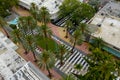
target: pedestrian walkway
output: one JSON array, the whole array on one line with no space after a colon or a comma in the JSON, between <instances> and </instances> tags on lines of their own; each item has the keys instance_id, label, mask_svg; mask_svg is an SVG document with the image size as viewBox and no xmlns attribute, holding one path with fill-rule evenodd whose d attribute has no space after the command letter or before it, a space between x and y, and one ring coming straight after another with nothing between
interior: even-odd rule
<instances>
[{"instance_id":1,"label":"pedestrian walkway","mask_svg":"<svg viewBox=\"0 0 120 80\"><path fill-rule=\"evenodd\" d=\"M68 45L56 37L54 36L52 36L53 39L61 44L63 44L68 51L68 53L67 51L64 55L63 63L65 64L61 65L60 64L60 60L57 60L56 65L55 63L56 68L57 68L61 71L66 74L72 74L70 73L78 74L82 74L82 75L86 73L89 66L88 63L84 60L85 56L87 58L83 52L76 49L74 49L72 54L71 55L70 51L72 48L72 47ZM79 70L75 69L75 65L77 64L81 64L82 68L83 69Z\"/></svg>"},{"instance_id":2,"label":"pedestrian walkway","mask_svg":"<svg viewBox=\"0 0 120 80\"><path fill-rule=\"evenodd\" d=\"M73 73L80 74L85 74L82 72L86 72L88 67L89 67L88 65L83 58L85 56L82 52L85 52L83 53L87 54L89 53L88 49L88 45L87 43L83 43L81 46L77 46L75 47L81 50L81 52L77 51L78 50L74 50L74 53L71 55L66 54L69 55L67 56L69 57L64 59L65 64L64 65L60 67L59 59L56 63L55 66L63 72L67 74ZM64 28L56 26L51 23L49 23L48 26L52 30L53 34L54 35L55 35L66 42L70 44L71 44L70 41L70 40L68 37L67 39L65 38L66 32L62 30L64 30ZM29 12L23 9L21 7L19 12L19 9L15 9L15 12L21 16L28 16L31 14L27 13ZM30 51L30 53L26 55L22 53L21 55L27 60L30 61L37 66L37 65L34 61L33 63L34 59L32 54ZM57 73L52 69L53 70L51 70L55 80L59 80L61 78L59 74ZM80 63L83 67L81 71L79 71L74 69L74 65L75 65ZM71 47L65 45L67 49L69 49L70 51ZM47 71L42 70L46 75L48 74ZM40 22L39 25L41 25ZM21 51L20 49L19 51Z\"/></svg>"},{"instance_id":3,"label":"pedestrian walkway","mask_svg":"<svg viewBox=\"0 0 120 80\"><path fill-rule=\"evenodd\" d=\"M63 31L65 29L63 27L59 27L54 25L51 23L48 24L48 25L51 29L54 35L58 36L58 37L67 42L70 44L71 44L70 41L70 40L68 37L67 40L64 36L67 34ZM14 11L21 16L30 16L30 13L26 10L20 7L19 8L15 9L17 8L13 8L13 12ZM89 54L90 53L88 49L88 44L84 42L83 44L79 46L78 44L76 47L77 48L86 53L87 54ZM40 25L42 24L38 22L38 25Z\"/></svg>"}]
</instances>

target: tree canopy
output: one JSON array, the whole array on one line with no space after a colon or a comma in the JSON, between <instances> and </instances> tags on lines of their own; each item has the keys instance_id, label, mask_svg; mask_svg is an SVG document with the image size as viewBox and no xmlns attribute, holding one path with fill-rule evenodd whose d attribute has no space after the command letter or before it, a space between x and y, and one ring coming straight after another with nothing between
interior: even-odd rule
<instances>
[{"instance_id":1,"label":"tree canopy","mask_svg":"<svg viewBox=\"0 0 120 80\"><path fill-rule=\"evenodd\" d=\"M5 17L9 14L9 10L14 6L18 5L19 0L0 0L0 16Z\"/></svg>"},{"instance_id":2,"label":"tree canopy","mask_svg":"<svg viewBox=\"0 0 120 80\"><path fill-rule=\"evenodd\" d=\"M62 16L62 18L66 16L70 15L72 22L76 24L77 26L79 24L81 20L85 19L89 19L94 16L95 10L93 7L86 3L81 3L80 1L76 0L64 0L62 4L59 8L60 9L59 12L59 17L61 18Z\"/></svg>"}]
</instances>

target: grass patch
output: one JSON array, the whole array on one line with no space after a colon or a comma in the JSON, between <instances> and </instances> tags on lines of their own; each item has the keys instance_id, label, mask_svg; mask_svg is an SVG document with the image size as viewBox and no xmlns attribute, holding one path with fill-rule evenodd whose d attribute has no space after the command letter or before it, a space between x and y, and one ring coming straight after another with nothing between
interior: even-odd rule
<instances>
[{"instance_id":1,"label":"grass patch","mask_svg":"<svg viewBox=\"0 0 120 80\"><path fill-rule=\"evenodd\" d=\"M44 39L44 37L36 36L37 40L37 43L41 48L46 49L46 42L48 46L48 50L55 51L57 50L57 45L58 45L54 40L50 38Z\"/></svg>"}]
</instances>

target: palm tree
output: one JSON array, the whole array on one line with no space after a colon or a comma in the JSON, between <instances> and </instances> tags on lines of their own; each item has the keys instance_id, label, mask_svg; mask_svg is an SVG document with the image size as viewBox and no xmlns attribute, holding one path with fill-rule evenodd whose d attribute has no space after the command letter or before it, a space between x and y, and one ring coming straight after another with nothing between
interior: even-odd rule
<instances>
[{"instance_id":1,"label":"palm tree","mask_svg":"<svg viewBox=\"0 0 120 80\"><path fill-rule=\"evenodd\" d=\"M35 19L38 20L38 16L39 12L38 13L39 10L37 5L33 3L31 3L31 5L30 12Z\"/></svg>"},{"instance_id":2,"label":"palm tree","mask_svg":"<svg viewBox=\"0 0 120 80\"><path fill-rule=\"evenodd\" d=\"M7 23L1 16L0 18L0 26L4 31L8 38L9 38L9 36L5 28L3 27L7 25Z\"/></svg>"},{"instance_id":3,"label":"palm tree","mask_svg":"<svg viewBox=\"0 0 120 80\"><path fill-rule=\"evenodd\" d=\"M51 51L47 51L45 50L39 55L38 64L40 67L41 68L46 69L48 71L50 79L52 76L50 70L50 69L54 67L55 59L54 55Z\"/></svg>"},{"instance_id":4,"label":"palm tree","mask_svg":"<svg viewBox=\"0 0 120 80\"><path fill-rule=\"evenodd\" d=\"M28 34L27 31L27 26L28 26L26 22L26 17L20 17L18 22L18 26L23 35L24 36Z\"/></svg>"},{"instance_id":5,"label":"palm tree","mask_svg":"<svg viewBox=\"0 0 120 80\"><path fill-rule=\"evenodd\" d=\"M45 25L50 22L50 16L49 12L46 7L41 7L41 9L39 11L39 21L43 23L43 25Z\"/></svg>"},{"instance_id":6,"label":"palm tree","mask_svg":"<svg viewBox=\"0 0 120 80\"><path fill-rule=\"evenodd\" d=\"M89 54L90 59L86 59L87 63L91 66L88 68L88 72L84 75L80 75L79 78L81 80L112 80L116 78L115 76L115 72L117 72L118 72L118 70L116 71L116 69L119 69L114 65L116 65L116 61L114 57L106 52L101 51L99 48L95 48L92 52L92 54Z\"/></svg>"},{"instance_id":7,"label":"palm tree","mask_svg":"<svg viewBox=\"0 0 120 80\"><path fill-rule=\"evenodd\" d=\"M73 75L67 75L65 78L64 76L62 80L75 80L75 76L74 78Z\"/></svg>"},{"instance_id":8,"label":"palm tree","mask_svg":"<svg viewBox=\"0 0 120 80\"><path fill-rule=\"evenodd\" d=\"M19 18L19 22L18 26L25 36L26 35L30 33L32 33L34 36L33 29L35 29L37 26L37 22L33 17L29 16L25 17L21 17Z\"/></svg>"},{"instance_id":9,"label":"palm tree","mask_svg":"<svg viewBox=\"0 0 120 80\"><path fill-rule=\"evenodd\" d=\"M63 65L63 61L64 55L67 51L67 50L64 46L63 44L59 44L58 47L58 52L56 54L58 59L60 59L60 65L62 66Z\"/></svg>"},{"instance_id":10,"label":"palm tree","mask_svg":"<svg viewBox=\"0 0 120 80\"><path fill-rule=\"evenodd\" d=\"M25 51L24 53L27 54L28 52L28 51L25 45L26 45L26 42L23 37L19 29L14 29L11 34L12 34L14 42L18 42L20 45L21 43Z\"/></svg>"},{"instance_id":11,"label":"palm tree","mask_svg":"<svg viewBox=\"0 0 120 80\"><path fill-rule=\"evenodd\" d=\"M35 44L34 37L31 35L27 35L26 34L25 39L27 43L27 46L29 47L27 47L29 51L31 51L33 54L33 56L35 60L34 60L36 63L37 59L35 53Z\"/></svg>"},{"instance_id":12,"label":"palm tree","mask_svg":"<svg viewBox=\"0 0 120 80\"><path fill-rule=\"evenodd\" d=\"M93 41L93 46L101 49L104 45L103 46L104 42L102 39L103 38L98 37L100 38L94 38Z\"/></svg>"},{"instance_id":13,"label":"palm tree","mask_svg":"<svg viewBox=\"0 0 120 80\"><path fill-rule=\"evenodd\" d=\"M62 3L62 4L59 8L58 16L61 18L65 17L73 13L71 12L74 12L76 8L77 9L79 7L80 3L78 0L64 0ZM72 4L72 5L71 6L71 4Z\"/></svg>"},{"instance_id":14,"label":"palm tree","mask_svg":"<svg viewBox=\"0 0 120 80\"><path fill-rule=\"evenodd\" d=\"M83 42L83 39L81 31L78 29L73 33L73 34L70 39L70 40L73 44L73 46L71 50L71 52L72 54L75 47L76 43L80 43Z\"/></svg>"},{"instance_id":15,"label":"palm tree","mask_svg":"<svg viewBox=\"0 0 120 80\"><path fill-rule=\"evenodd\" d=\"M42 35L43 36L46 43L45 42L46 46L46 50L48 50L48 46L47 39L51 37L52 33L52 32L49 27L45 26L47 25L42 25L41 27L41 31L40 31Z\"/></svg>"},{"instance_id":16,"label":"palm tree","mask_svg":"<svg viewBox=\"0 0 120 80\"><path fill-rule=\"evenodd\" d=\"M88 30L88 29L87 25L84 23L80 23L79 26L78 26L82 33L82 34L86 33L84 32Z\"/></svg>"},{"instance_id":17,"label":"palm tree","mask_svg":"<svg viewBox=\"0 0 120 80\"><path fill-rule=\"evenodd\" d=\"M37 27L37 22L33 17L29 16L27 17L26 18L26 24L28 32L32 33L34 36L33 29Z\"/></svg>"},{"instance_id":18,"label":"palm tree","mask_svg":"<svg viewBox=\"0 0 120 80\"><path fill-rule=\"evenodd\" d=\"M71 21L69 20L68 19L65 23L64 27L66 28L66 33L65 38L68 38L68 32L69 34L68 30L72 28L73 25Z\"/></svg>"}]
</instances>

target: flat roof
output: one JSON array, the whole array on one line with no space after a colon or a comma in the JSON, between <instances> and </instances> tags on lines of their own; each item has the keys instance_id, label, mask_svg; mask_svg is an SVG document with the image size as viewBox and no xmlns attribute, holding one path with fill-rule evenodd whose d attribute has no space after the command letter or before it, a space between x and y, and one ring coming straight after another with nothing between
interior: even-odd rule
<instances>
[{"instance_id":1,"label":"flat roof","mask_svg":"<svg viewBox=\"0 0 120 80\"><path fill-rule=\"evenodd\" d=\"M17 51L16 53L13 49L5 47L5 45L0 42L0 74L2 78L3 76L3 79L8 80L10 76L11 76L19 69L24 65L25 65L26 61L19 55L18 56Z\"/></svg>"},{"instance_id":2,"label":"flat roof","mask_svg":"<svg viewBox=\"0 0 120 80\"><path fill-rule=\"evenodd\" d=\"M119 49L120 49L120 16L119 18L120 12L120 2L117 2L111 1L105 5L93 18L90 24L92 24L96 26L97 28L98 26L98 30L95 32L91 34L95 37L101 37L106 43L110 44Z\"/></svg>"},{"instance_id":3,"label":"flat roof","mask_svg":"<svg viewBox=\"0 0 120 80\"><path fill-rule=\"evenodd\" d=\"M108 1L110 2L106 4L97 14L101 15L102 13L102 17L104 15L108 16L112 16L120 18L120 2L112 1Z\"/></svg>"},{"instance_id":4,"label":"flat roof","mask_svg":"<svg viewBox=\"0 0 120 80\"><path fill-rule=\"evenodd\" d=\"M22 2L28 5L29 7L26 8L30 9L31 5L31 3L34 3L40 8L43 6L47 7L48 11L49 9L50 14L54 14L54 13L58 12L60 4L61 5L63 1L64 0L42 0L44 1L40 0L20 0L20 2Z\"/></svg>"},{"instance_id":5,"label":"flat roof","mask_svg":"<svg viewBox=\"0 0 120 80\"><path fill-rule=\"evenodd\" d=\"M45 75L37 68L30 62L29 62L26 64L20 69L12 76L11 76L10 80L50 80L49 77L48 79L46 75Z\"/></svg>"},{"instance_id":6,"label":"flat roof","mask_svg":"<svg viewBox=\"0 0 120 80\"><path fill-rule=\"evenodd\" d=\"M16 49L17 48L13 48L17 46L11 41L6 42L8 43L4 42L9 39L1 32L0 33L0 80L51 80L45 76L42 72L31 63L26 61L15 51Z\"/></svg>"},{"instance_id":7,"label":"flat roof","mask_svg":"<svg viewBox=\"0 0 120 80\"><path fill-rule=\"evenodd\" d=\"M5 47L10 48L14 50L17 50L18 48L16 44L15 44L8 38L0 31L0 41Z\"/></svg>"},{"instance_id":8,"label":"flat roof","mask_svg":"<svg viewBox=\"0 0 120 80\"><path fill-rule=\"evenodd\" d=\"M38 7L39 8L44 7L42 6L46 7L51 15L51 19L55 19L57 17L57 13L59 10L59 6L63 4L61 3L65 0L20 0L20 3L19 4L24 7L28 9L30 9L31 5L31 3L35 3ZM78 1L82 2L85 0L80 0Z\"/></svg>"},{"instance_id":9,"label":"flat roof","mask_svg":"<svg viewBox=\"0 0 120 80\"><path fill-rule=\"evenodd\" d=\"M91 34L96 37L100 37L106 42L118 48L120 48L120 20L114 19L110 17L100 16L102 15L96 15L93 20L90 24L93 24L97 26L98 28L98 29L95 33ZM100 24L102 26L99 27L96 25L99 25Z\"/></svg>"}]
</instances>

